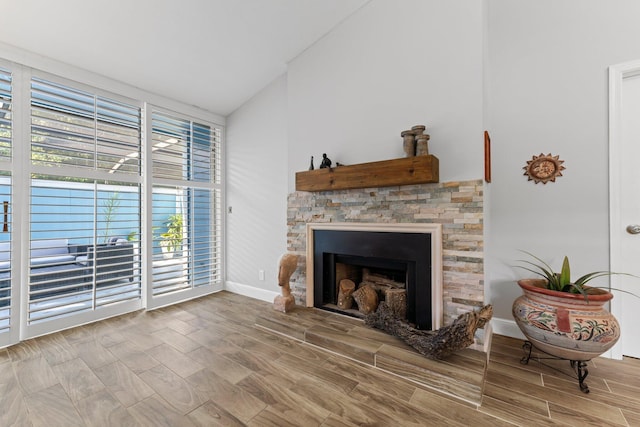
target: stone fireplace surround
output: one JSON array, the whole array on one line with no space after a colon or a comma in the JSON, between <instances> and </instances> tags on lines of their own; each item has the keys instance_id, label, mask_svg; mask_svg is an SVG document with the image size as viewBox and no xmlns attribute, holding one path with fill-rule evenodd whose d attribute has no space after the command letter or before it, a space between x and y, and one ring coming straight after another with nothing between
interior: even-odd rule
<instances>
[{"instance_id":1,"label":"stone fireplace surround","mask_svg":"<svg viewBox=\"0 0 640 427\"><path fill-rule=\"evenodd\" d=\"M432 310L439 310L437 326L451 323L459 314L482 307L484 302L483 225L483 180L468 181L332 191L291 193L288 198L288 226L287 245L288 251L300 255L299 265L291 280L292 291L298 305L307 306L313 293L307 290L310 284L307 259L307 228L324 224L345 224L352 227L365 227L372 224L399 224L391 227L418 227L422 224L440 225L442 232L441 295Z\"/></svg>"}]
</instances>

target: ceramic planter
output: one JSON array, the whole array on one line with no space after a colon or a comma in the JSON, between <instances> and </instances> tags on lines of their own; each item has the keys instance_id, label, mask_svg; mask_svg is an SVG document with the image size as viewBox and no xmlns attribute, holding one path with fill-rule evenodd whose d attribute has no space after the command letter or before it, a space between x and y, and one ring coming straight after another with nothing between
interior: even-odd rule
<instances>
[{"instance_id":1,"label":"ceramic planter","mask_svg":"<svg viewBox=\"0 0 640 427\"><path fill-rule=\"evenodd\" d=\"M524 279L517 281L524 293L514 301L512 311L515 321L525 336L537 348L553 356L576 361L587 361L600 355L611 348L617 341L620 335L620 327L614 316L603 307L614 296L608 291L597 289L591 290L595 293L586 300L583 295L549 290L545 288L546 281L542 279Z\"/></svg>"}]
</instances>

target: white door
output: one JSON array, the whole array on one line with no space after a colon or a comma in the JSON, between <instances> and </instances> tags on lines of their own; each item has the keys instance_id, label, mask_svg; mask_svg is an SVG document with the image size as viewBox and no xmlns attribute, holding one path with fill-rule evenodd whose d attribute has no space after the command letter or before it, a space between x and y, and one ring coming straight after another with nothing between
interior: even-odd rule
<instances>
[{"instance_id":1,"label":"white door","mask_svg":"<svg viewBox=\"0 0 640 427\"><path fill-rule=\"evenodd\" d=\"M621 324L621 337L617 345L613 348L611 356L615 358L626 356L640 358L640 341L638 337L638 325L640 321L640 61L636 61L610 67L610 212L611 270L628 273L638 276L637 278L618 275L611 277L612 287L634 293L639 297L635 297L626 293L614 291L614 298L611 305L612 312Z\"/></svg>"}]
</instances>

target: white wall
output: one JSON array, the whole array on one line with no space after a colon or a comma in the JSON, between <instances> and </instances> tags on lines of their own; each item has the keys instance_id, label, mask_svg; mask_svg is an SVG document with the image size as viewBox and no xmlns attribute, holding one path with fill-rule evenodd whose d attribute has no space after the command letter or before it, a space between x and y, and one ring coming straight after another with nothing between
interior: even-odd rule
<instances>
[{"instance_id":1,"label":"white wall","mask_svg":"<svg viewBox=\"0 0 640 427\"><path fill-rule=\"evenodd\" d=\"M349 164L403 157L400 132L416 124L427 124L432 154L440 158L441 181L476 179L482 176L482 4L476 0L439 1L405 0L401 2L373 0L289 64L287 76L279 79L227 118L227 205L233 207L233 213L227 216L227 288L267 300L272 296L264 291L279 291L275 277L278 257L286 248L286 197L294 188L295 172L308 169L310 155L315 155L317 168L322 154L326 152L332 160ZM266 269L266 281L258 281L258 269Z\"/></svg>"},{"instance_id":2,"label":"white wall","mask_svg":"<svg viewBox=\"0 0 640 427\"><path fill-rule=\"evenodd\" d=\"M120 81L61 62L53 58L44 56L4 43L0 41L0 62L4 62L4 60L32 68L36 70L50 73L71 81L110 92L159 107L180 112L187 115L223 126L226 122L224 117L210 112L193 105L188 105L162 95L148 92ZM9 64L3 66L11 67Z\"/></svg>"},{"instance_id":3,"label":"white wall","mask_svg":"<svg viewBox=\"0 0 640 427\"><path fill-rule=\"evenodd\" d=\"M600 1L596 0L544 0L532 1L488 0L486 118L492 140L493 180L488 201L491 211L486 269L491 279L489 297L495 308L495 317L511 320L511 302L521 293L513 281L528 274L510 267L522 256L517 249L533 252L559 268L564 255L569 256L574 276L609 268L608 205L608 66L640 57L640 28L636 19L640 14L640 2L633 0ZM566 169L556 183L534 184L521 175L527 160L541 153L559 155L565 162Z\"/></svg>"},{"instance_id":4,"label":"white wall","mask_svg":"<svg viewBox=\"0 0 640 427\"><path fill-rule=\"evenodd\" d=\"M227 288L239 293L249 293L255 297L271 301L279 290L277 282L277 260L286 251L287 169L287 159L286 74L276 80L227 118L227 206L232 208L232 214L227 213ZM259 270L265 270L265 281L259 280Z\"/></svg>"},{"instance_id":5,"label":"white wall","mask_svg":"<svg viewBox=\"0 0 640 427\"><path fill-rule=\"evenodd\" d=\"M440 159L440 181L476 179L482 176L483 155L482 98L482 2L475 0L440 1L436 0L373 0L341 25L292 61L288 66L289 126L289 191L294 191L295 172L308 169L310 156L315 156L317 168L322 154L326 152L332 161L350 164L403 157L401 131L417 124L425 124L430 135L430 152Z\"/></svg>"},{"instance_id":6,"label":"white wall","mask_svg":"<svg viewBox=\"0 0 640 427\"><path fill-rule=\"evenodd\" d=\"M635 0L535 0L402 1L374 0L290 63L286 90L278 84L277 96L260 96L229 119L229 131L230 161L239 165L260 163L251 150L264 150L263 141L269 140L278 156L271 156L281 168L277 186L268 187L261 176L253 176L254 183L230 187L229 202L241 197L234 191L249 188L264 190L284 206L286 194L293 190L295 172L308 168L309 156L327 153L334 162L357 163L403 156L400 131L420 122L429 126L431 152L440 158L440 180L476 179L483 176L482 130L490 130L492 141L492 183L487 186L485 202L487 301L493 303L499 326L512 326L511 303L521 293L514 282L527 274L512 267L521 249L531 251L558 266L565 253L571 257L574 274L608 269L608 181L607 66L640 58L640 28L637 24L640 3ZM262 217L254 212L241 222L239 217L230 217L230 277L255 283L256 267L271 263L283 249L285 233L262 235L253 244L262 250L250 252L255 258L243 264L244 230ZM567 169L556 183L535 184L522 175L525 162L540 153L560 155ZM260 137L239 141L238 135L251 134L252 120L240 117L265 117L283 108L283 96L288 98L286 121L288 143L270 136L264 128ZM283 228L287 219L283 211L278 220Z\"/></svg>"}]
</instances>

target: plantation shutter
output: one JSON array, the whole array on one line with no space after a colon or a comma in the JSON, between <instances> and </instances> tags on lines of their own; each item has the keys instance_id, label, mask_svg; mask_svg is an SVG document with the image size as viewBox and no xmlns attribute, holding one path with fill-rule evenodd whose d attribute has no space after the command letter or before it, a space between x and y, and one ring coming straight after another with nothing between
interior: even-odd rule
<instances>
[{"instance_id":1,"label":"plantation shutter","mask_svg":"<svg viewBox=\"0 0 640 427\"><path fill-rule=\"evenodd\" d=\"M11 150L12 132L12 116L11 112L12 100L12 77L10 72L1 68L0 69L0 160L11 161L12 154Z\"/></svg>"},{"instance_id":2,"label":"plantation shutter","mask_svg":"<svg viewBox=\"0 0 640 427\"><path fill-rule=\"evenodd\" d=\"M31 84L31 133L32 137L31 156L33 164L52 166L68 166L105 171L112 173L140 175L140 108L38 78L33 78Z\"/></svg>"},{"instance_id":3,"label":"plantation shutter","mask_svg":"<svg viewBox=\"0 0 640 427\"><path fill-rule=\"evenodd\" d=\"M11 213L12 208L11 191L11 176L9 172L0 170L0 206L2 206L2 226L0 226L0 337L8 335L11 328L12 300L11 284L12 276L12 253L11 248L13 231ZM12 74L7 70L0 68L0 161L10 161L12 156ZM5 340L0 338L0 347L4 344Z\"/></svg>"},{"instance_id":4,"label":"plantation shutter","mask_svg":"<svg viewBox=\"0 0 640 427\"><path fill-rule=\"evenodd\" d=\"M0 336L5 332L9 331L11 327L12 299L12 288L11 290L13 260L12 259L12 242L13 228L12 224L11 179L10 172L0 171L0 199L2 207L2 222L0 238Z\"/></svg>"},{"instance_id":5,"label":"plantation shutter","mask_svg":"<svg viewBox=\"0 0 640 427\"><path fill-rule=\"evenodd\" d=\"M152 117L152 166L153 174L152 219L154 232L153 241L152 295L156 296L220 284L222 279L222 235L221 220L222 216L221 169L221 131L213 126L161 113L153 112Z\"/></svg>"},{"instance_id":6,"label":"plantation shutter","mask_svg":"<svg viewBox=\"0 0 640 427\"><path fill-rule=\"evenodd\" d=\"M140 305L141 296L140 253L141 112L140 107L40 78L34 77L31 82L31 161L32 169L29 200L29 244L28 305L27 326L50 321L58 322L72 315L86 316L98 310L125 311L123 303Z\"/></svg>"}]
</instances>

